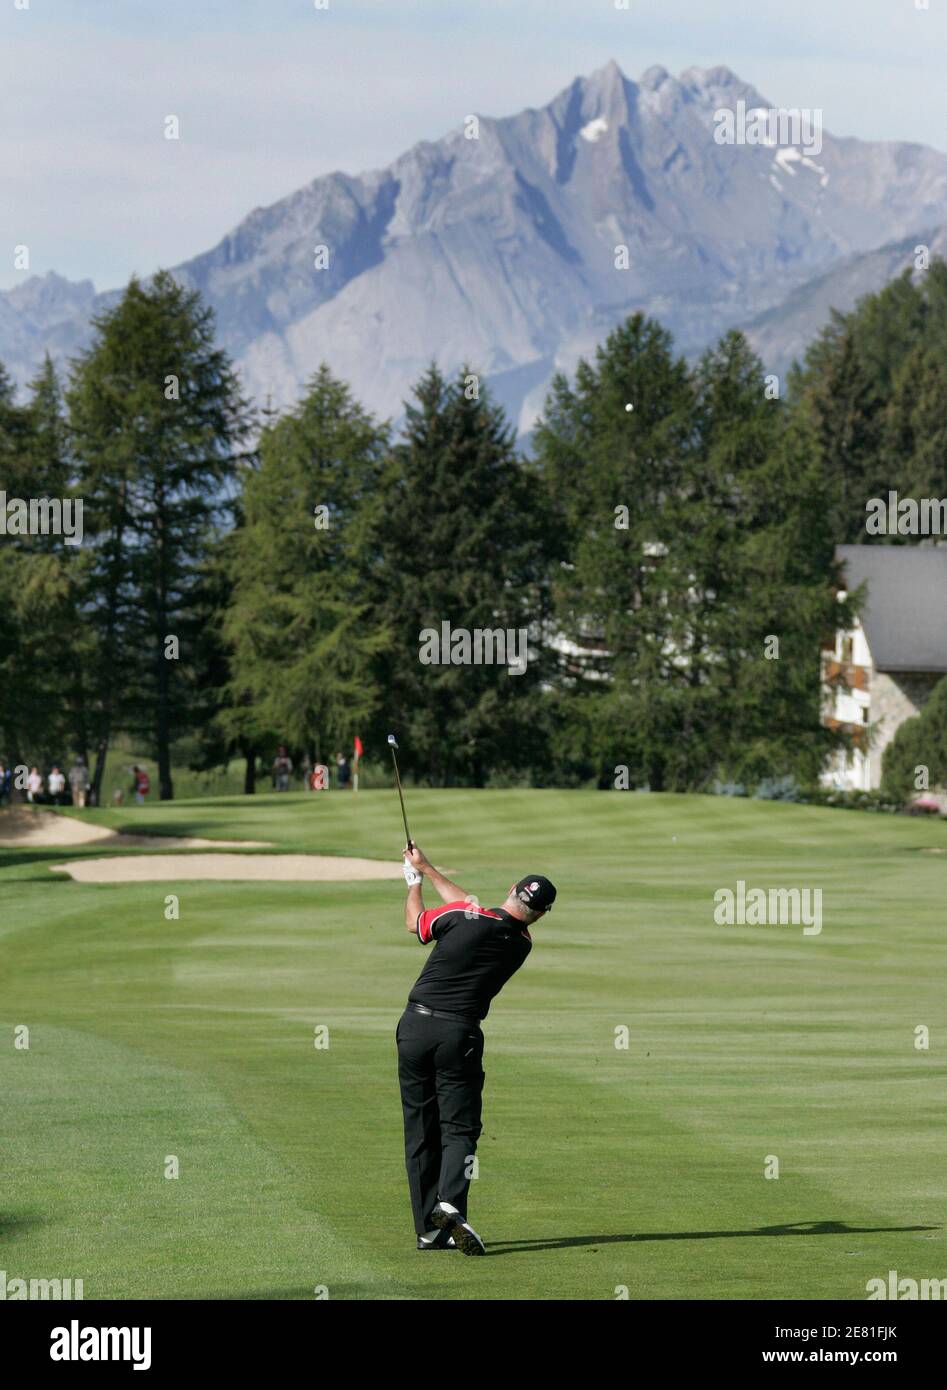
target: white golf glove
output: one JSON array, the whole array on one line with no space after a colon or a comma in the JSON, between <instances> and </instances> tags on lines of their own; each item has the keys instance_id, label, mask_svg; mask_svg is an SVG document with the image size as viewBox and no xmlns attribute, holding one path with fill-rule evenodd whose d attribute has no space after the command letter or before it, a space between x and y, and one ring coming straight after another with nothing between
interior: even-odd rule
<instances>
[{"instance_id":1,"label":"white golf glove","mask_svg":"<svg viewBox=\"0 0 947 1390\"><path fill-rule=\"evenodd\" d=\"M403 860L403 869L405 881L408 886L413 886L422 882L422 877L406 855Z\"/></svg>"}]
</instances>

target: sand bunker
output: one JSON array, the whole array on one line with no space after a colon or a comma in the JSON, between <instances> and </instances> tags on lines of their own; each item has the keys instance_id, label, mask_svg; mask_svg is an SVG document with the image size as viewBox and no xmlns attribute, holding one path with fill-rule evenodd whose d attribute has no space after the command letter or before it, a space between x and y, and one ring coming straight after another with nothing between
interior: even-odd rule
<instances>
[{"instance_id":1,"label":"sand bunker","mask_svg":"<svg viewBox=\"0 0 947 1390\"><path fill-rule=\"evenodd\" d=\"M51 866L53 872L67 873L76 881L90 883L111 883L152 881L179 882L183 880L229 880L309 881L316 882L398 879L402 877L402 865L361 858L297 854L249 855L229 854L194 854L185 856L154 854L144 857L116 857L104 859L88 859Z\"/></svg>"},{"instance_id":2,"label":"sand bunker","mask_svg":"<svg viewBox=\"0 0 947 1390\"><path fill-rule=\"evenodd\" d=\"M402 878L401 864L360 858L298 854L247 855L230 852L174 855L159 852L167 849L222 850L271 847L268 841L225 840L124 833L37 808L15 807L0 812L0 848L71 848L94 844L106 848L133 848L153 851L147 855L88 859L50 866L53 872L69 874L75 881L93 883L200 880L340 882L377 879L392 880Z\"/></svg>"},{"instance_id":3,"label":"sand bunker","mask_svg":"<svg viewBox=\"0 0 947 1390\"><path fill-rule=\"evenodd\" d=\"M119 833L109 828L37 808L14 807L0 812L0 848L55 848L99 844L104 848L206 849L230 848L268 848L269 842L245 840L223 841L192 837L179 837L150 834Z\"/></svg>"}]
</instances>

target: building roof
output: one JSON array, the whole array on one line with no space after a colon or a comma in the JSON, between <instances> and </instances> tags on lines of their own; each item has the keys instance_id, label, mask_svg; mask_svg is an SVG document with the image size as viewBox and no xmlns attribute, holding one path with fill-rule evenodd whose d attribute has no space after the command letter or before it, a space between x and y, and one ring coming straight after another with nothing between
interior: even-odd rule
<instances>
[{"instance_id":1,"label":"building roof","mask_svg":"<svg viewBox=\"0 0 947 1390\"><path fill-rule=\"evenodd\" d=\"M876 670L900 672L947 672L947 545L908 545L844 545L836 547L836 558L842 565L848 592L856 590L862 583L866 584L866 597L860 617Z\"/></svg>"}]
</instances>

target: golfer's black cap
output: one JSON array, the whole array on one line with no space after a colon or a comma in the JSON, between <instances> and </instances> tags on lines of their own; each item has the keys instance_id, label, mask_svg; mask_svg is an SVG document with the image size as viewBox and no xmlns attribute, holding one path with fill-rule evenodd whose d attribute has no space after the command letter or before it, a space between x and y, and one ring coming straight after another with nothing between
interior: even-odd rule
<instances>
[{"instance_id":1,"label":"golfer's black cap","mask_svg":"<svg viewBox=\"0 0 947 1390\"><path fill-rule=\"evenodd\" d=\"M557 896L557 890L548 878L537 874L526 876L516 883L514 890L514 894L524 906L533 911L545 912L550 910Z\"/></svg>"}]
</instances>

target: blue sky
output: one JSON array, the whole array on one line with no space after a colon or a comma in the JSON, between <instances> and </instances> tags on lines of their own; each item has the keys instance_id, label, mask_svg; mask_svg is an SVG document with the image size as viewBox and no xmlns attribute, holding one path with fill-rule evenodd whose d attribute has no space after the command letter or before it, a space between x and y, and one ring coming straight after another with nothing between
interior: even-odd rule
<instances>
[{"instance_id":1,"label":"blue sky","mask_svg":"<svg viewBox=\"0 0 947 1390\"><path fill-rule=\"evenodd\" d=\"M629 0L628 10L616 10L615 0L329 0L329 9L317 10L312 0L2 0L0 11L0 288L23 281L13 266L13 246L28 244L33 274L51 270L107 288L210 248L253 207L268 204L333 168L353 172L382 166L419 139L438 137L472 112L502 115L546 103L576 75L593 71L614 57L632 79L656 62L676 73L687 67L725 63L777 105L822 108L826 128L838 135L919 141L947 151L947 0L929 0L929 10L917 9L917 0L736 0ZM170 113L181 119L180 141L163 139L163 120Z\"/></svg>"}]
</instances>

